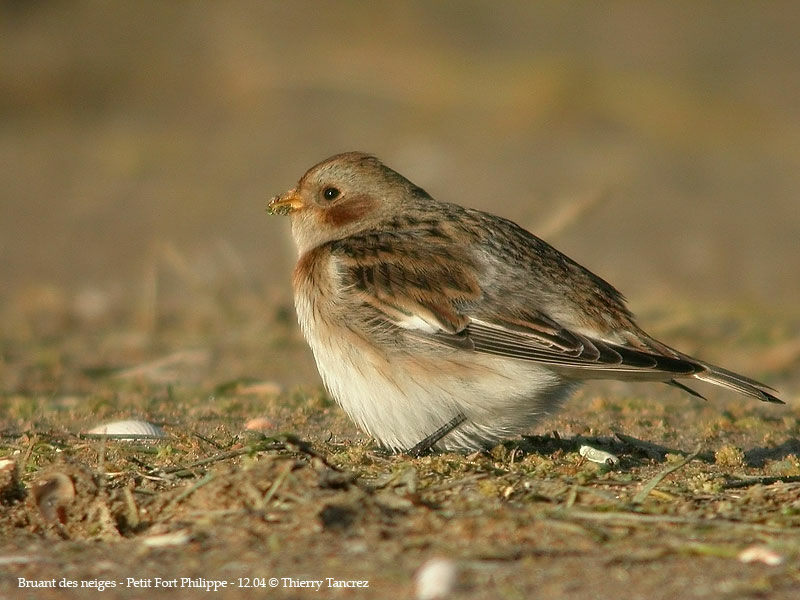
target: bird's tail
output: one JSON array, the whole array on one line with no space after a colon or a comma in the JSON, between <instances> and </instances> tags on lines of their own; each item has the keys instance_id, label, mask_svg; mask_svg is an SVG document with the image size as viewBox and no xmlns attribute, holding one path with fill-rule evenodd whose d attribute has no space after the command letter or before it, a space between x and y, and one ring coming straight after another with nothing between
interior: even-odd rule
<instances>
[{"instance_id":1,"label":"bird's tail","mask_svg":"<svg viewBox=\"0 0 800 600\"><path fill-rule=\"evenodd\" d=\"M712 365L700 363L705 369L692 375L693 378L717 385L766 402L780 404L785 403L772 393L777 391L764 384L734 372Z\"/></svg>"}]
</instances>

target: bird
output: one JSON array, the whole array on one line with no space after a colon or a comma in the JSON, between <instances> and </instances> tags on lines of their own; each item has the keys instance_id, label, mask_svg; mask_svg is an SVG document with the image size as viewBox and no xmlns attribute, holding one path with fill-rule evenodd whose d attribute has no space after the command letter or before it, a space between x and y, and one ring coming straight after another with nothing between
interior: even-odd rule
<instances>
[{"instance_id":1,"label":"bird","mask_svg":"<svg viewBox=\"0 0 800 600\"><path fill-rule=\"evenodd\" d=\"M623 296L613 286L522 227L502 217L437 199L368 153L350 151L330 157L310 168L292 189L268 201L268 213L289 216L298 258L291 277L297 318L328 393L363 431L388 450L418 456L434 451L462 452L486 448L524 433L544 417L553 414L582 383L595 379L665 382L701 398L684 380L704 381L765 402L783 404L773 388L742 375L689 356L650 336L636 324Z\"/></svg>"}]
</instances>

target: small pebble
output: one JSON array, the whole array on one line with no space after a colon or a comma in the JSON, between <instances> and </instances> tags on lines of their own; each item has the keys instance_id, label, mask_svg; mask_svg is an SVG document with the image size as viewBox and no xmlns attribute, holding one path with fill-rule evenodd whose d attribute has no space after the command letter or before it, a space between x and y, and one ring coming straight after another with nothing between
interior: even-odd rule
<instances>
[{"instance_id":1,"label":"small pebble","mask_svg":"<svg viewBox=\"0 0 800 600\"><path fill-rule=\"evenodd\" d=\"M416 596L417 600L435 600L444 598L452 592L456 582L457 570L455 562L449 559L443 558L433 558L424 563L419 569L415 576L416 590Z\"/></svg>"},{"instance_id":2,"label":"small pebble","mask_svg":"<svg viewBox=\"0 0 800 600\"><path fill-rule=\"evenodd\" d=\"M187 544L191 540L191 536L188 530L178 530L178 531L161 534L153 535L145 537L140 540L143 545L150 548L157 548L171 546L178 546Z\"/></svg>"},{"instance_id":3,"label":"small pebble","mask_svg":"<svg viewBox=\"0 0 800 600\"><path fill-rule=\"evenodd\" d=\"M579 449L579 454L592 462L613 466L619 464L619 458L614 454L586 445L582 445Z\"/></svg>"},{"instance_id":4,"label":"small pebble","mask_svg":"<svg viewBox=\"0 0 800 600\"><path fill-rule=\"evenodd\" d=\"M275 427L274 423L266 417L256 417L251 419L246 422L244 428L251 431L260 431L265 432L270 431L274 431Z\"/></svg>"},{"instance_id":5,"label":"small pebble","mask_svg":"<svg viewBox=\"0 0 800 600\"><path fill-rule=\"evenodd\" d=\"M765 546L755 545L747 548L741 551L738 556L739 560L744 563L761 562L770 566L776 566L782 564L784 560L783 556Z\"/></svg>"}]
</instances>

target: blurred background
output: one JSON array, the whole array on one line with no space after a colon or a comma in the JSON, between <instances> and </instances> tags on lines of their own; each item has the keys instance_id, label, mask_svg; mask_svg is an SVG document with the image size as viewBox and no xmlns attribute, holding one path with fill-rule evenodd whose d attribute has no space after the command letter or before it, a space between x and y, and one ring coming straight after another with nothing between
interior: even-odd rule
<instances>
[{"instance_id":1,"label":"blurred background","mask_svg":"<svg viewBox=\"0 0 800 600\"><path fill-rule=\"evenodd\" d=\"M235 305L242 297L258 298L291 316L290 272L295 258L286 220L264 214L268 198L291 187L308 167L334 153L356 149L371 152L438 198L498 213L532 230L622 289L635 309L669 312L674 303L734 303L796 312L800 273L800 8L795 2L753 3L421 2L26 2L0 2L0 302L7 336L23 325L35 334L57 330L64 319L83 324L131 316L132 321L152 328L161 310ZM48 330L52 313L62 319Z\"/></svg>"}]
</instances>

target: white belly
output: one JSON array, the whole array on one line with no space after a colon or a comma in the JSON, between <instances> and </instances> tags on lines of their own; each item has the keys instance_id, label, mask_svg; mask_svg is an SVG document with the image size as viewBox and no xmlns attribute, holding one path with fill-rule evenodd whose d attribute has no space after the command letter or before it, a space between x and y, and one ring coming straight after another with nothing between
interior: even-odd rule
<instances>
[{"instance_id":1,"label":"white belly","mask_svg":"<svg viewBox=\"0 0 800 600\"><path fill-rule=\"evenodd\" d=\"M528 362L453 349L449 354L426 352L405 352L393 347L381 350L347 326L331 324L332 319L322 317L304 294L295 297L298 317L304 334L313 352L319 372L328 391L357 425L385 446L395 450L409 449L460 413L467 417L467 421L444 438L437 446L442 449L471 449L495 443L502 439L525 431L542 416L556 409L573 387L550 370Z\"/></svg>"}]
</instances>

